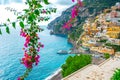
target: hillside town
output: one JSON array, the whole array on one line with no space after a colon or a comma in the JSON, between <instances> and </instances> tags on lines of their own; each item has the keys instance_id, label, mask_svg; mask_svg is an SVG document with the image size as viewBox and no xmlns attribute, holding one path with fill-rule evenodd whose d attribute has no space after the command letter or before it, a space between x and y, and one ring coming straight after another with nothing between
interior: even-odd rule
<instances>
[{"instance_id":1,"label":"hillside town","mask_svg":"<svg viewBox=\"0 0 120 80\"><path fill-rule=\"evenodd\" d=\"M92 50L92 54L94 54L94 57L93 55L94 58L97 52L97 58L101 58L101 55L108 54L111 56L111 57L106 60L105 60L99 64L95 64L93 63L86 66L80 69L64 78L61 80L115 80L111 78L113 75L115 70L119 68L120 68L120 35L120 3L116 3L116 5L111 7L110 9L106 9L100 14L95 17L95 19L91 18L88 18L83 26L84 31L76 43L77 44L79 44L80 41L80 45L79 50L83 50L83 52L87 51L89 55L90 54ZM116 80L120 80L117 78L116 76Z\"/></svg>"},{"instance_id":2,"label":"hillside town","mask_svg":"<svg viewBox=\"0 0 120 80\"><path fill-rule=\"evenodd\" d=\"M85 50L94 51L100 53L107 53L111 55L115 55L115 53L119 53L120 49L120 3L116 3L116 5L111 7L111 9L106 9L100 14L95 17L95 19L91 18L89 18L86 20L84 25L83 26L84 32L80 36L79 41L75 43L78 44L78 42L82 42L81 43L80 49L81 51L81 47L84 52Z\"/></svg>"}]
</instances>

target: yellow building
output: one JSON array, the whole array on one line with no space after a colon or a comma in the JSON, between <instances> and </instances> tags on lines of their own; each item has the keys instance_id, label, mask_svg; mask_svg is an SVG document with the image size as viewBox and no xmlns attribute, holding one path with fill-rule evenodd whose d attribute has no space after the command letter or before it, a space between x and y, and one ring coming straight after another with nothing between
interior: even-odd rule
<instances>
[{"instance_id":1,"label":"yellow building","mask_svg":"<svg viewBox=\"0 0 120 80\"><path fill-rule=\"evenodd\" d=\"M97 23L93 23L91 28L90 28L92 33L97 33L98 32Z\"/></svg>"},{"instance_id":2,"label":"yellow building","mask_svg":"<svg viewBox=\"0 0 120 80\"><path fill-rule=\"evenodd\" d=\"M82 43L83 46L87 47L91 47L95 46L95 44L89 43Z\"/></svg>"},{"instance_id":3,"label":"yellow building","mask_svg":"<svg viewBox=\"0 0 120 80\"><path fill-rule=\"evenodd\" d=\"M106 35L107 35L111 38L118 38L118 37L120 33L120 27L114 26L112 27L108 27L107 30Z\"/></svg>"},{"instance_id":4,"label":"yellow building","mask_svg":"<svg viewBox=\"0 0 120 80\"><path fill-rule=\"evenodd\" d=\"M110 31L109 31L105 34L107 35L111 38L116 38L114 39L118 38L120 32Z\"/></svg>"},{"instance_id":5,"label":"yellow building","mask_svg":"<svg viewBox=\"0 0 120 80\"><path fill-rule=\"evenodd\" d=\"M111 49L104 47L91 47L90 50L95 51L102 53L106 53L113 54L115 53L114 50L115 49Z\"/></svg>"},{"instance_id":6,"label":"yellow building","mask_svg":"<svg viewBox=\"0 0 120 80\"><path fill-rule=\"evenodd\" d=\"M86 42L90 40L90 38L84 35L84 36L81 37L82 41Z\"/></svg>"},{"instance_id":7,"label":"yellow building","mask_svg":"<svg viewBox=\"0 0 120 80\"><path fill-rule=\"evenodd\" d=\"M120 26L114 26L113 27L109 27L108 26L107 31L116 31L120 32Z\"/></svg>"}]
</instances>

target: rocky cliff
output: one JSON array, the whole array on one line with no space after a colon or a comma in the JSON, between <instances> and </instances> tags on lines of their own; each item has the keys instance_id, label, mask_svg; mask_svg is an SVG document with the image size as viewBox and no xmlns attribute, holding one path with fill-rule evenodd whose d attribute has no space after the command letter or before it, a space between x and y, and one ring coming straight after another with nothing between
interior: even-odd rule
<instances>
[{"instance_id":1,"label":"rocky cliff","mask_svg":"<svg viewBox=\"0 0 120 80\"><path fill-rule=\"evenodd\" d=\"M72 27L73 27L72 29L70 30L69 31L62 28L63 25L70 19L71 15L71 10L73 7L73 6L69 8L62 12L61 16L58 17L54 20L48 24L48 29L51 29L52 30L54 34L67 34L72 31L71 30L73 30L73 28L76 27L81 24L81 22L85 20L89 15L88 9L86 7L80 8L81 12L80 10L79 15L76 20Z\"/></svg>"},{"instance_id":2,"label":"rocky cliff","mask_svg":"<svg viewBox=\"0 0 120 80\"><path fill-rule=\"evenodd\" d=\"M83 0L84 6L85 7L80 8L80 11L78 16L71 29L72 30L66 30L61 27L65 24L63 23L65 23L70 19L71 15L71 10L74 6L71 7L62 12L61 16L58 17L54 20L48 24L48 28L52 30L54 34L67 34L72 32L76 30L76 29L80 29L78 28L83 26L82 25L81 23L84 23L85 19L89 17L93 17L100 13L104 8L108 8L115 4L115 3L120 1L120 0Z\"/></svg>"}]
</instances>

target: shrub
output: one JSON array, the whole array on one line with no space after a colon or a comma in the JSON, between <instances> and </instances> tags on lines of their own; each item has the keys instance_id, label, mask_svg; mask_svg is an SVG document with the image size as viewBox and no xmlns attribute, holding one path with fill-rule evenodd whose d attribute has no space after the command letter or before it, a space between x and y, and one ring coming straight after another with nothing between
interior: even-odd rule
<instances>
[{"instance_id":1,"label":"shrub","mask_svg":"<svg viewBox=\"0 0 120 80\"><path fill-rule=\"evenodd\" d=\"M106 43L108 41L105 39L103 39L98 42Z\"/></svg>"},{"instance_id":2,"label":"shrub","mask_svg":"<svg viewBox=\"0 0 120 80\"><path fill-rule=\"evenodd\" d=\"M116 52L119 51L120 51L120 45L110 44L112 43L106 43L105 45L109 47L112 47Z\"/></svg>"},{"instance_id":3,"label":"shrub","mask_svg":"<svg viewBox=\"0 0 120 80\"><path fill-rule=\"evenodd\" d=\"M86 55L80 54L82 55L77 56L79 55L72 56L74 57L70 56L68 57L65 63L66 64L64 64L61 66L62 70L62 74L64 78L65 77L70 74L85 66L91 63L92 59L91 55Z\"/></svg>"},{"instance_id":4,"label":"shrub","mask_svg":"<svg viewBox=\"0 0 120 80\"><path fill-rule=\"evenodd\" d=\"M120 69L119 69L115 70L115 71L111 79L112 80L120 80Z\"/></svg>"},{"instance_id":5,"label":"shrub","mask_svg":"<svg viewBox=\"0 0 120 80\"><path fill-rule=\"evenodd\" d=\"M104 58L106 59L110 58L110 54L108 53L104 53Z\"/></svg>"}]
</instances>

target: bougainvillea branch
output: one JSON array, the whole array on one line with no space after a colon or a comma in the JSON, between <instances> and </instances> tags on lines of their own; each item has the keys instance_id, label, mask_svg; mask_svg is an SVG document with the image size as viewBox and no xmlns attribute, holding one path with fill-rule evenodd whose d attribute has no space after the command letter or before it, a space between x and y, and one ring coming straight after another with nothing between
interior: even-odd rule
<instances>
[{"instance_id":1,"label":"bougainvillea branch","mask_svg":"<svg viewBox=\"0 0 120 80\"><path fill-rule=\"evenodd\" d=\"M5 8L8 10L13 11L16 16L17 16L17 20L16 20L17 22L21 28L20 32L20 36L24 38L25 40L23 49L24 53L24 55L20 62L26 67L26 71L25 72L22 76L18 77L18 80L24 80L29 74L34 66L38 65L40 57L41 56L37 53L41 51L39 50L45 46L40 42L39 38L40 40L38 33L42 31L43 31L38 24L39 22L44 21L48 21L49 19L49 17L48 16L44 17L41 16L41 14L45 14L47 15L53 13L57 12L56 11L56 8L51 8L43 9L43 6L41 4L43 3L47 5L49 4L48 0L26 0L25 4L28 5L28 8L23 10L22 12L17 12L17 10L10 8ZM16 22L11 22L9 18L8 20L7 19L8 23L7 25L5 22L4 26L6 26L6 32L9 33L10 33L8 25L12 24L12 25L15 29L16 25Z\"/></svg>"},{"instance_id":2,"label":"bougainvillea branch","mask_svg":"<svg viewBox=\"0 0 120 80\"><path fill-rule=\"evenodd\" d=\"M78 16L79 8L81 8L83 5L81 0L77 0L77 5L75 5L72 9L71 14L71 18L67 21L69 22L67 22L63 25L63 29L64 28L69 30L72 26L72 24L77 16ZM72 0L72 2L75 2L75 0Z\"/></svg>"},{"instance_id":3,"label":"bougainvillea branch","mask_svg":"<svg viewBox=\"0 0 120 80\"><path fill-rule=\"evenodd\" d=\"M49 9L39 9L43 6L41 6L41 1L31 0L29 2L29 0L25 3L29 5L29 9L24 9L24 10L26 14L22 16L21 17L23 18L20 23L19 23L22 29L21 28L21 32L20 35L25 38L24 49L23 48L24 52L24 56L21 61L21 62L27 69L23 76L19 77L18 80L22 80L27 77L28 73L30 72L34 65L38 65L40 56L38 55L38 51L39 53L41 46L42 48L44 47L43 43L42 45L40 41L39 43L39 39L40 39L38 35L38 33L42 31L42 29L38 26L40 25L36 25L41 21L48 21L49 18L44 17L40 17L40 14L49 14L47 13L52 14L50 13L55 12L52 8L51 10ZM30 26L25 28L24 27L24 23L26 19L28 25ZM49 4L47 0L44 0L45 5L46 4Z\"/></svg>"}]
</instances>

